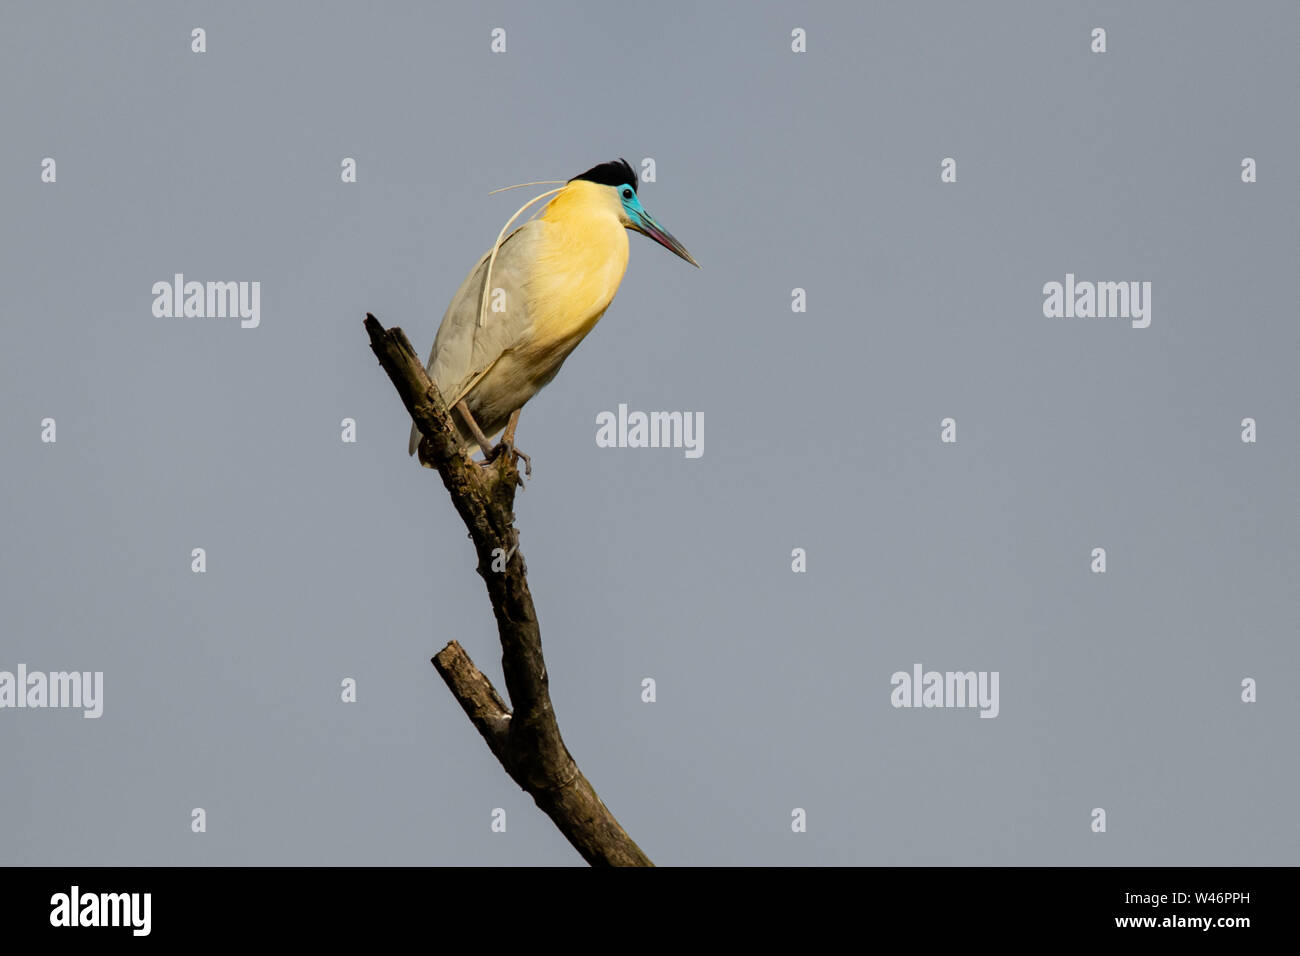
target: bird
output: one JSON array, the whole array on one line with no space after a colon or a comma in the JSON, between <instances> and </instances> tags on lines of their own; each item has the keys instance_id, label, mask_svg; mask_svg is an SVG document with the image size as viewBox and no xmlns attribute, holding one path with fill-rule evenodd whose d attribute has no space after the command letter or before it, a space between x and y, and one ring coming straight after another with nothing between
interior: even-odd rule
<instances>
[{"instance_id":1,"label":"bird","mask_svg":"<svg viewBox=\"0 0 1300 956\"><path fill-rule=\"evenodd\" d=\"M638 175L625 159L599 164L528 202L506 223L493 247L479 259L452 298L438 328L426 368L445 401L469 456L481 451L487 464L504 448L531 476L531 459L514 446L515 433L522 407L555 377L563 363L609 309L625 273L629 255L628 230L644 234L699 269L699 265L683 245L645 210L640 201ZM527 207L552 196L541 212L507 235L506 231ZM413 425L407 454L415 455L422 439L418 426ZM489 439L505 430L500 443L494 446ZM555 185L558 179L521 185ZM421 456L422 465L434 467Z\"/></svg>"}]
</instances>

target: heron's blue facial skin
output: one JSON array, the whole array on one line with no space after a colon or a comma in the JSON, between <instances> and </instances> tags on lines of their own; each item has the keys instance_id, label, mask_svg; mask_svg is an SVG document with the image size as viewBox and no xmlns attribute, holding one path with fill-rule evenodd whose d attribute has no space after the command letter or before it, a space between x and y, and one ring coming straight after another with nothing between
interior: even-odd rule
<instances>
[{"instance_id":1,"label":"heron's blue facial skin","mask_svg":"<svg viewBox=\"0 0 1300 956\"><path fill-rule=\"evenodd\" d=\"M646 235L698 268L698 264L682 244L666 230L659 226L653 218L643 207L636 192L629 183L616 188L624 210L630 222L630 227Z\"/></svg>"}]
</instances>

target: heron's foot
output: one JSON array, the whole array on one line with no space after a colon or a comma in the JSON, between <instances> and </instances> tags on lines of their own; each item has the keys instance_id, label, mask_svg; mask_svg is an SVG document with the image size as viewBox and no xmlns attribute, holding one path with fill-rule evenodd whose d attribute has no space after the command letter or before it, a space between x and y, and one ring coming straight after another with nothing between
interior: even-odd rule
<instances>
[{"instance_id":1,"label":"heron's foot","mask_svg":"<svg viewBox=\"0 0 1300 956\"><path fill-rule=\"evenodd\" d=\"M531 458L515 446L513 439L503 437L492 451L488 460L491 461L504 451L510 455L512 463L517 467L520 460L524 460L525 468L525 476L531 477Z\"/></svg>"},{"instance_id":2,"label":"heron's foot","mask_svg":"<svg viewBox=\"0 0 1300 956\"><path fill-rule=\"evenodd\" d=\"M531 458L526 454L517 448L512 440L502 442L512 457L512 462L517 468L518 462L522 459L525 466L525 476L531 478L532 474L531 467Z\"/></svg>"}]
</instances>

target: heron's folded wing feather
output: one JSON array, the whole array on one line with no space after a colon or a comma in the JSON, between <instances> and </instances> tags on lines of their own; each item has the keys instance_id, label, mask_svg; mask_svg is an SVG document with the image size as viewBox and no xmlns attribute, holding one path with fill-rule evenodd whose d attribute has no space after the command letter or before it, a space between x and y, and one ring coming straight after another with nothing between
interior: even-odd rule
<instances>
[{"instance_id":1,"label":"heron's folded wing feather","mask_svg":"<svg viewBox=\"0 0 1300 956\"><path fill-rule=\"evenodd\" d=\"M527 289L531 268L545 223L534 219L518 228L503 240L492 268L491 283L481 328L479 318L491 251L482 257L463 282L446 310L430 353L427 370L450 408L463 399L499 358L526 334L531 325ZM419 443L418 429L413 426L409 450L412 455Z\"/></svg>"}]
</instances>

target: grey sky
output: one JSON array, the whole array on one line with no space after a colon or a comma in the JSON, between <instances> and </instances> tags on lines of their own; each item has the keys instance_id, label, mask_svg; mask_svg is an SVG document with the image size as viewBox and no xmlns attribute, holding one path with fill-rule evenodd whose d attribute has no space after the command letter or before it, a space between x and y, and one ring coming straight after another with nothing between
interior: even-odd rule
<instances>
[{"instance_id":1,"label":"grey sky","mask_svg":"<svg viewBox=\"0 0 1300 956\"><path fill-rule=\"evenodd\" d=\"M518 438L535 469L516 507L563 734L582 768L634 838L658 864L1295 864L1297 826L1297 410L1295 57L1300 11L1294 4L464 4L146 4L6 4L0 12L0 250L6 295L0 364L2 669L104 671L104 713L0 709L0 862L26 864L577 864L581 860L500 769L427 662L451 638L499 682L499 646L469 542L436 476L406 458L408 419L366 344L363 313L404 328L424 355L449 297L529 191L488 197L489 189L533 179L563 179L617 156L658 164L640 197L703 265L698 271L637 235L622 289L603 321L523 414ZM153 317L151 285L180 271L189 279L260 281L262 323ZM924 668L1000 672L1000 713L891 707L891 673ZM1065 278L1152 282L1152 323L1044 317L1042 286ZM705 453L596 447L596 415L619 407L703 413ZM957 444L939 443L939 421L957 419ZM339 182L343 157L358 160L358 184ZM507 54L489 53L491 28L507 30ZM942 158L957 159L957 183L938 182ZM1107 573L1088 571L1093 547L1107 548ZM1259 702L1240 702L1244 677L1259 680ZM1089 831L1092 808L1107 809L1107 834ZM342 678L357 679L358 703L340 702ZM1107 29L1108 53L1088 52L1096 26ZM1245 156L1258 160L1259 182L1239 181ZM40 442L42 418L57 419L57 444ZM1258 443L1239 441L1245 416L1258 420ZM806 28L808 53L790 52L792 28ZM207 833L190 832L191 808L207 810ZM791 833L792 808L808 810L808 832ZM189 51L193 27L207 30L207 53ZM792 288L806 288L808 312L791 313ZM357 420L358 442L340 442L342 418ZM207 573L190 572L192 548L206 548ZM40 182L42 158L57 160L57 183ZM657 703L640 702L642 678L657 680ZM492 808L507 810L506 834L490 832ZM791 573L794 547L807 549L808 572Z\"/></svg>"}]
</instances>

